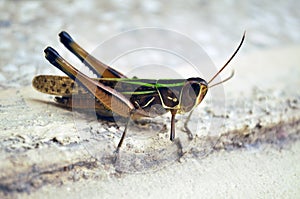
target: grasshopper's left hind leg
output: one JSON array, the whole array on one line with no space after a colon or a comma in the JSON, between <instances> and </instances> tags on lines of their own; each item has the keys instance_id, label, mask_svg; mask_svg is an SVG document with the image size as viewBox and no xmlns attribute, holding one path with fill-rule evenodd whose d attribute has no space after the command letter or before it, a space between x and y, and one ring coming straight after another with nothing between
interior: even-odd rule
<instances>
[{"instance_id":1,"label":"grasshopper's left hind leg","mask_svg":"<svg viewBox=\"0 0 300 199\"><path fill-rule=\"evenodd\" d=\"M128 118L128 123L126 126L120 141L118 145L117 152L119 150L125 137L130 118L136 110L134 106L129 99L128 99L121 93L101 83L90 78L79 71L75 68L58 54L53 48L47 47L45 50L45 56L48 61L56 67L68 75L72 79L77 82L82 86L91 94L103 104L107 109L111 110L117 114L124 117Z\"/></svg>"},{"instance_id":2,"label":"grasshopper's left hind leg","mask_svg":"<svg viewBox=\"0 0 300 199\"><path fill-rule=\"evenodd\" d=\"M122 134L121 138L118 144L117 148L114 152L114 156L112 160L114 164L116 163L119 157L119 152L123 142L125 138L129 123L130 123L130 117L129 117L124 130Z\"/></svg>"},{"instance_id":3,"label":"grasshopper's left hind leg","mask_svg":"<svg viewBox=\"0 0 300 199\"><path fill-rule=\"evenodd\" d=\"M118 153L120 148L121 148L123 142L125 138L129 123L130 123L130 117L129 117L124 130L122 134L121 138L118 144L116 151L116 153Z\"/></svg>"},{"instance_id":4,"label":"grasshopper's left hind leg","mask_svg":"<svg viewBox=\"0 0 300 199\"><path fill-rule=\"evenodd\" d=\"M135 110L134 106L129 99L128 99L121 93L112 88L109 87L95 80L90 78L79 71L75 68L58 54L53 48L49 47L48 46L45 50L45 56L48 61L53 65L69 76L72 79L78 83L97 99L106 107L110 110L114 105L114 112L121 116L126 117L130 117L131 113Z\"/></svg>"}]
</instances>

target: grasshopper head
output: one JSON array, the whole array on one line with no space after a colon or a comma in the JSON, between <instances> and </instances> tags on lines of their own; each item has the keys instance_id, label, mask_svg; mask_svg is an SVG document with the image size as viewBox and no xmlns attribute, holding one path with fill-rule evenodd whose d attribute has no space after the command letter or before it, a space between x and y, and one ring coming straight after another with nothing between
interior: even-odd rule
<instances>
[{"instance_id":1,"label":"grasshopper head","mask_svg":"<svg viewBox=\"0 0 300 199\"><path fill-rule=\"evenodd\" d=\"M208 89L208 85L206 81L200 78L189 78L185 83L185 84L182 89L181 96L180 104L180 108L179 112L182 113L189 112L199 104L200 104L206 94Z\"/></svg>"}]
</instances>

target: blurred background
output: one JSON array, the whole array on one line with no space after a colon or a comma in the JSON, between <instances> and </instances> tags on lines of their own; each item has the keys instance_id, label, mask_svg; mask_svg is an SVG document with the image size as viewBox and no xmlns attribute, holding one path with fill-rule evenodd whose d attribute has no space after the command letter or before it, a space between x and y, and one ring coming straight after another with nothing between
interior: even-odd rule
<instances>
[{"instance_id":1,"label":"blurred background","mask_svg":"<svg viewBox=\"0 0 300 199\"><path fill-rule=\"evenodd\" d=\"M196 42L203 48L213 61L218 60L226 60L236 47L244 30L247 30L247 38L242 50L241 54L257 51L258 49L279 48L283 46L296 45L300 43L300 1L294 0L280 0L275 2L268 0L243 1L233 0L220 1L214 0L159 1L154 0L148 1L129 0L125 2L120 0L102 1L69 0L65 1L12 0L8 1L0 0L0 88L27 86L31 84L32 77L39 73L49 73L53 74L59 72L54 67L50 67L44 58L43 50L48 44L58 49L62 48L58 41L57 34L62 30L68 31L79 43L90 51L94 49L97 45L122 32L137 28L150 27L155 27L173 30L185 35Z\"/></svg>"}]
</instances>

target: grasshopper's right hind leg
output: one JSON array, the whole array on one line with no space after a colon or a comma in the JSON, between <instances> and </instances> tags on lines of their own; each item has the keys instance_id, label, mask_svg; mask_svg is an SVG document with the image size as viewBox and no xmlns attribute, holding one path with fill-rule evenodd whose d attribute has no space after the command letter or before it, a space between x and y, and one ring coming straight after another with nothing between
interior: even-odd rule
<instances>
[{"instance_id":1,"label":"grasshopper's right hind leg","mask_svg":"<svg viewBox=\"0 0 300 199\"><path fill-rule=\"evenodd\" d=\"M87 52L79 45L78 45L68 33L64 31L62 31L59 35L61 41L67 49L68 49L75 55L91 70L100 78L100 77L109 78L126 78L126 76L107 65L103 63Z\"/></svg>"}]
</instances>

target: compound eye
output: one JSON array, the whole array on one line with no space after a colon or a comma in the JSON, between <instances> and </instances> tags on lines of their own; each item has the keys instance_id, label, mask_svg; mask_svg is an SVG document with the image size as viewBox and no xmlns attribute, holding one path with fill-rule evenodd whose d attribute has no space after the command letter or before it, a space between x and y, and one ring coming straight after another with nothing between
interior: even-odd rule
<instances>
[{"instance_id":1,"label":"compound eye","mask_svg":"<svg viewBox=\"0 0 300 199\"><path fill-rule=\"evenodd\" d=\"M196 97L199 95L200 91L201 87L200 89L200 84L196 83L193 83L189 86L191 86L191 89L189 89L190 98L191 97L197 96Z\"/></svg>"},{"instance_id":2,"label":"compound eye","mask_svg":"<svg viewBox=\"0 0 300 199\"><path fill-rule=\"evenodd\" d=\"M191 110L196 104L197 102L197 98L200 92L200 90L201 88L199 83L189 83L191 84L186 84L183 89L181 105L181 108L183 112L187 112Z\"/></svg>"}]
</instances>

